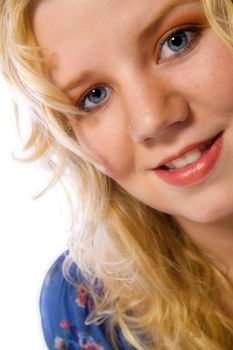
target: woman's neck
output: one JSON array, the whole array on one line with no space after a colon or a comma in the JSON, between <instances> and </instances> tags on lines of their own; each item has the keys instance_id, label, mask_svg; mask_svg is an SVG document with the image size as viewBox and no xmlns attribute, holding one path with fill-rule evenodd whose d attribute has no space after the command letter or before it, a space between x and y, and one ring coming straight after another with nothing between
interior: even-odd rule
<instances>
[{"instance_id":1,"label":"woman's neck","mask_svg":"<svg viewBox=\"0 0 233 350\"><path fill-rule=\"evenodd\" d=\"M233 285L233 216L232 216L218 222L214 222L210 224L207 224L192 222L180 217L176 217L176 221L182 228L191 240L205 252L210 258L216 266L218 268L231 280Z\"/></svg>"}]
</instances>

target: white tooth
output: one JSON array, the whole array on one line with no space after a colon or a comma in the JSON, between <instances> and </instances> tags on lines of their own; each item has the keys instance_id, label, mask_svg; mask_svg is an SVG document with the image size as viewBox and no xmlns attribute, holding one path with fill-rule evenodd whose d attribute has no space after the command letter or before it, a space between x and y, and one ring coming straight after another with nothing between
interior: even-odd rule
<instances>
[{"instance_id":1,"label":"white tooth","mask_svg":"<svg viewBox=\"0 0 233 350\"><path fill-rule=\"evenodd\" d=\"M200 158L202 153L201 152L198 148L190 152L185 154L185 157L189 165L190 164L194 162Z\"/></svg>"},{"instance_id":2,"label":"white tooth","mask_svg":"<svg viewBox=\"0 0 233 350\"><path fill-rule=\"evenodd\" d=\"M192 163L198 159L199 159L202 153L201 152L198 148L197 148L185 154L184 156L177 159L165 165L171 169L175 169L184 167Z\"/></svg>"},{"instance_id":3,"label":"white tooth","mask_svg":"<svg viewBox=\"0 0 233 350\"><path fill-rule=\"evenodd\" d=\"M173 168L174 170L174 168L178 169L176 168L181 168L187 166L188 164L188 163L185 156L184 156L180 158L179 158L175 160L174 160L168 164L167 165L170 169L172 164Z\"/></svg>"},{"instance_id":4,"label":"white tooth","mask_svg":"<svg viewBox=\"0 0 233 350\"><path fill-rule=\"evenodd\" d=\"M176 169L176 168L172 163L172 162L169 163L165 165L171 169Z\"/></svg>"}]
</instances>

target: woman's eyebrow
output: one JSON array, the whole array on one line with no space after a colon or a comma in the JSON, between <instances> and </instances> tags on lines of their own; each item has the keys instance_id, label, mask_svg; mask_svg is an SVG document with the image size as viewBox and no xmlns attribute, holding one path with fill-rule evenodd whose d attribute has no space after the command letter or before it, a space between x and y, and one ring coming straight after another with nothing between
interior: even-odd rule
<instances>
[{"instance_id":1,"label":"woman's eyebrow","mask_svg":"<svg viewBox=\"0 0 233 350\"><path fill-rule=\"evenodd\" d=\"M169 15L172 12L178 7L187 4L198 2L200 2L200 0L177 0L172 3L166 5L159 13L154 20L150 23L143 29L139 35L139 42L142 42L158 29L165 17ZM85 84L89 79L90 81L93 76L93 75L91 71L86 71L80 75L72 79L63 86L61 86L61 90L66 93L72 90Z\"/></svg>"},{"instance_id":2,"label":"woman's eyebrow","mask_svg":"<svg viewBox=\"0 0 233 350\"><path fill-rule=\"evenodd\" d=\"M158 29L165 17L166 17L178 7L183 5L200 2L200 0L178 0L176 1L172 1L174 2L166 5L159 13L154 20L145 27L142 31L139 36L139 41L142 42L153 33Z\"/></svg>"},{"instance_id":3,"label":"woman's eyebrow","mask_svg":"<svg viewBox=\"0 0 233 350\"><path fill-rule=\"evenodd\" d=\"M90 71L85 71L80 75L79 73L79 76L75 77L72 79L67 83L63 86L60 87L63 92L66 93L70 91L75 88L79 87L85 84L90 80L93 78L93 73Z\"/></svg>"}]
</instances>

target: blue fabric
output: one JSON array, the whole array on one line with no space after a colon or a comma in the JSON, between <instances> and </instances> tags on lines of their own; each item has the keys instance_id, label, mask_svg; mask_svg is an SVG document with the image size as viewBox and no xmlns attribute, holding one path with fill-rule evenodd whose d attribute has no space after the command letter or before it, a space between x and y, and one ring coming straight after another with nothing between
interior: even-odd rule
<instances>
[{"instance_id":1,"label":"blue fabric","mask_svg":"<svg viewBox=\"0 0 233 350\"><path fill-rule=\"evenodd\" d=\"M40 299L40 308L43 332L49 350L111 350L112 348L108 340L106 332L106 321L100 325L93 323L89 325L85 325L85 320L92 311L94 306L92 298L86 291L84 287L84 279L78 270L75 264L73 264L70 273L75 279L77 283L75 286L66 280L62 273L62 265L66 252L58 258L49 270L43 284ZM125 342L120 333L117 333L117 341L120 349L124 350L128 350L132 349Z\"/></svg>"}]
</instances>

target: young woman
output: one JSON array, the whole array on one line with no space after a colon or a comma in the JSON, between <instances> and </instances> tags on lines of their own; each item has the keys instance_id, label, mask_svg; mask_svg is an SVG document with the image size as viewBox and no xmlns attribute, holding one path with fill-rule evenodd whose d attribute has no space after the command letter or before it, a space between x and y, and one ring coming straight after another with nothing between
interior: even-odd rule
<instances>
[{"instance_id":1,"label":"young woman","mask_svg":"<svg viewBox=\"0 0 233 350\"><path fill-rule=\"evenodd\" d=\"M6 80L21 94L31 113L32 131L25 148L31 152L30 160L43 159L55 170L51 185L64 174L70 180L73 203L73 223L67 252L54 263L47 276L41 294L41 316L48 349L73 349L228 350L233 348L233 83L233 3L229 0L144 0L20 0L1 0L1 67Z\"/></svg>"}]
</instances>

